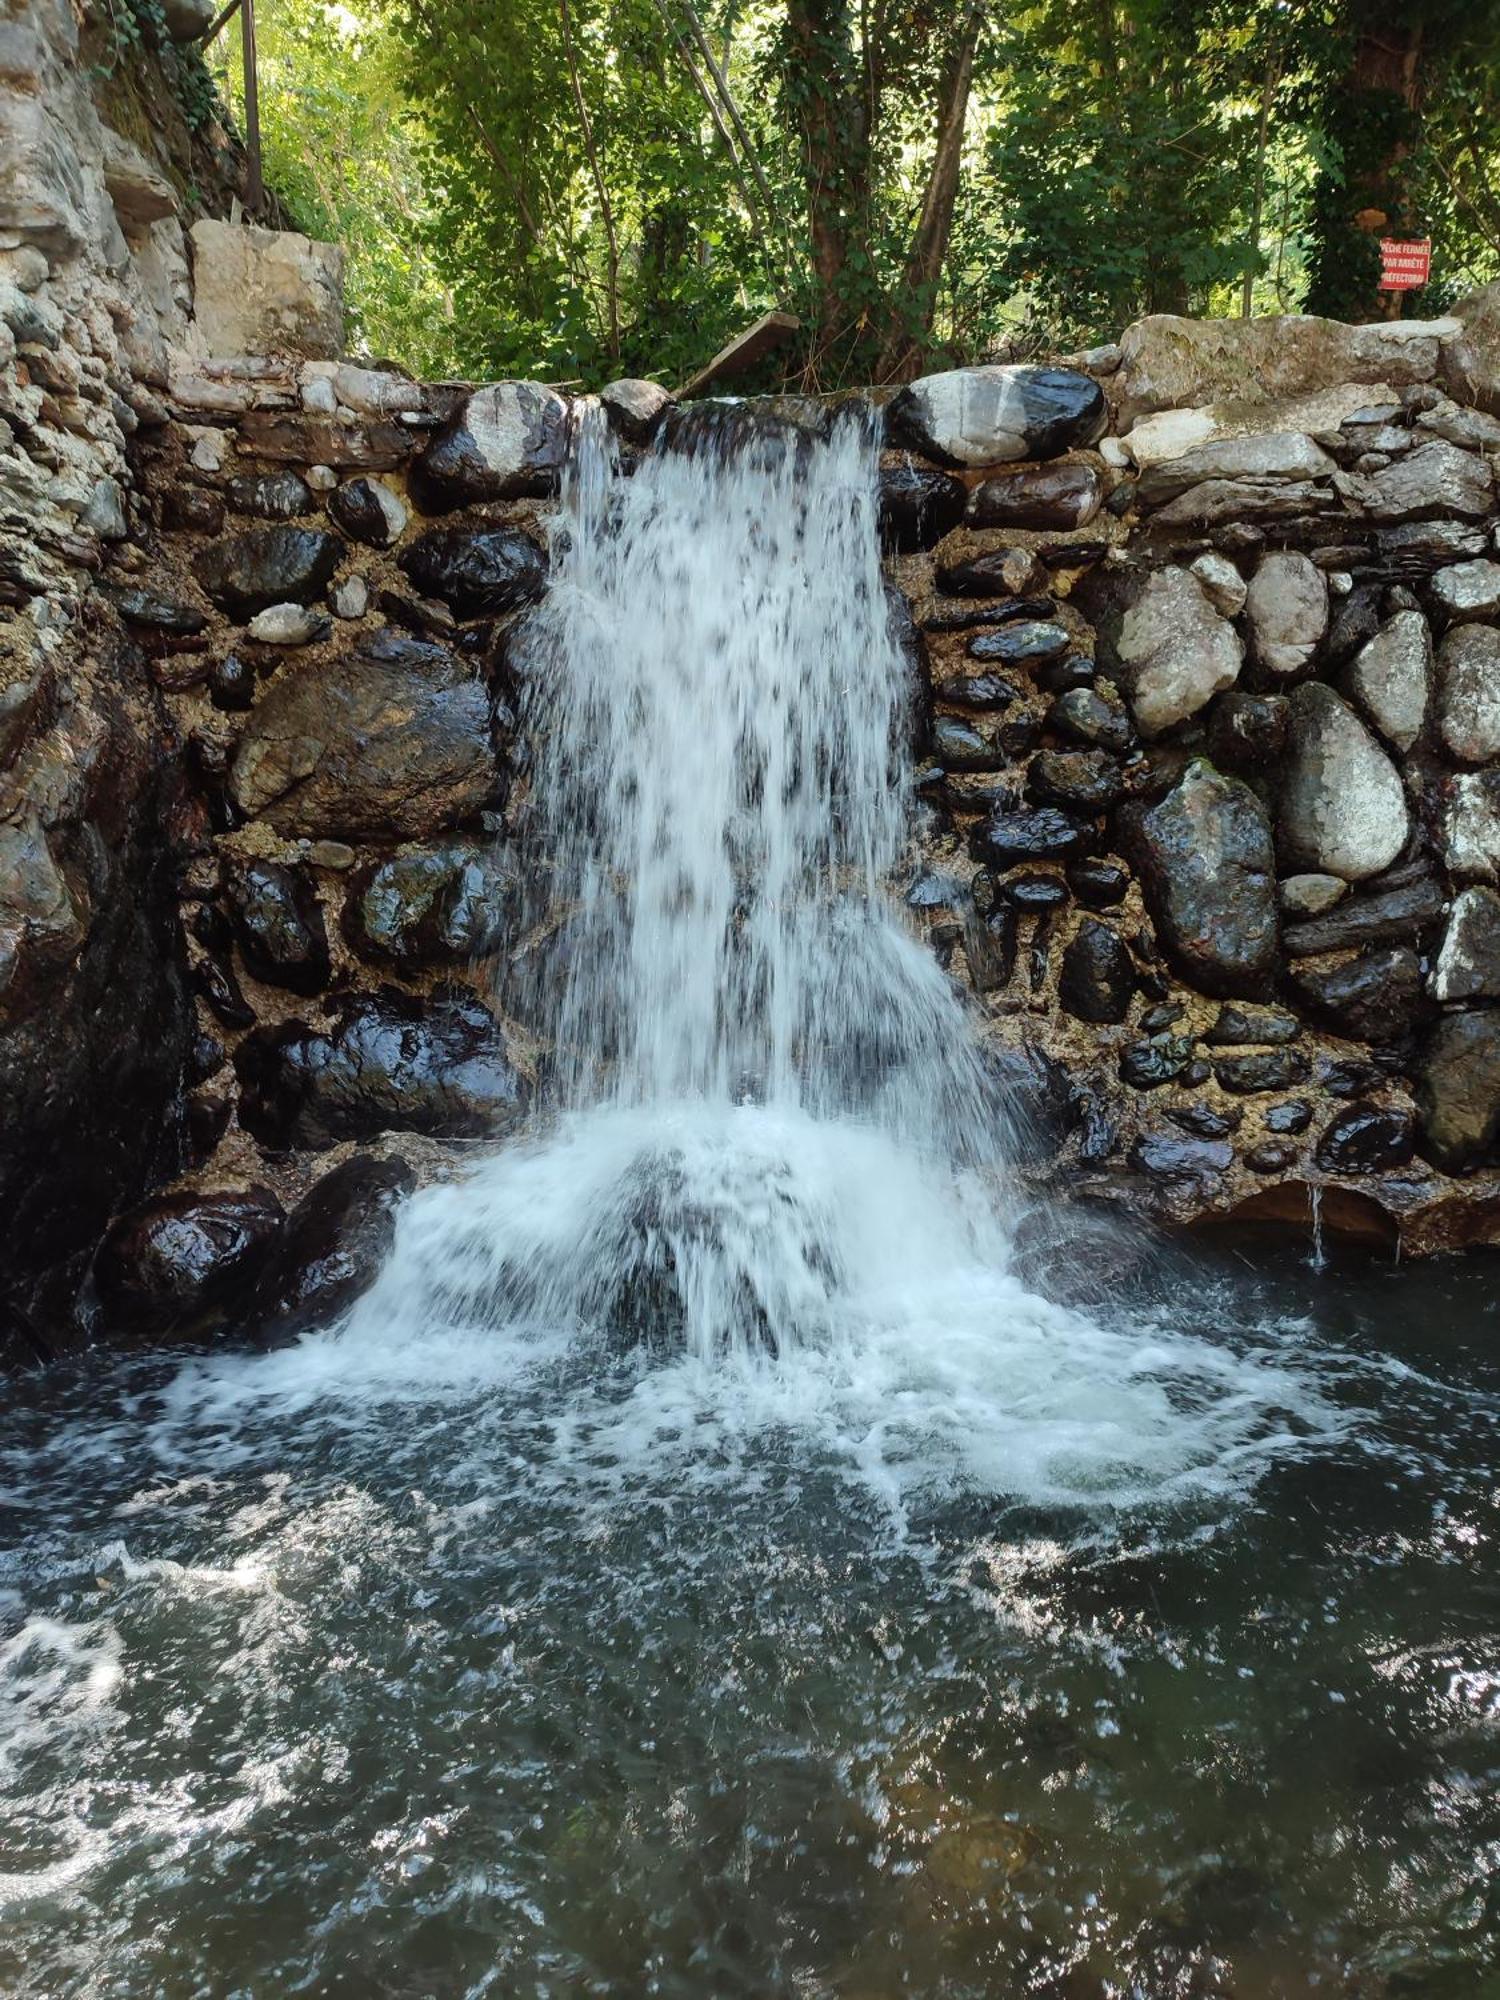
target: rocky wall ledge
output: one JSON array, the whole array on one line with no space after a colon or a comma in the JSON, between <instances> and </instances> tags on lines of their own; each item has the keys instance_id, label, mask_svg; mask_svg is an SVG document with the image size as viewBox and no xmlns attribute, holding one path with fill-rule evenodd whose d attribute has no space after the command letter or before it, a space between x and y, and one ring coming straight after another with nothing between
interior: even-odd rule
<instances>
[{"instance_id":1,"label":"rocky wall ledge","mask_svg":"<svg viewBox=\"0 0 1500 2000\"><path fill-rule=\"evenodd\" d=\"M1347 1229L1421 1253L1500 1239L1500 287L1437 323L1143 321L1116 346L1051 367L984 367L929 377L883 400L882 517L894 609L918 672L917 837L903 891L1027 1111L1027 1170L1041 1184L1183 1224L1234 1216ZM269 1323L285 1334L338 1308L382 1253L393 1194L519 1122L546 1075L545 1023L529 1013L516 817L525 795L526 612L547 589L547 525L578 409L543 384L431 385L337 357L331 263L314 245L201 232L200 278L225 259L241 272L166 350L156 381L131 380L107 520L53 496L68 525L35 516L36 569L11 576L0 616L0 756L12 850L0 850L0 1082L12 1077L4 1169L25 1171L40 1073L71 1076L61 1110L125 1073L116 1125L134 1135L56 1255L17 1264L8 1286L18 1345L49 1352L95 1333ZM29 459L71 392L54 386L79 359L75 328L36 321L43 291L0 294L0 319L17 341L0 386L52 399L13 434ZM76 947L107 903L110 864L146 882L144 827L162 856L128 948L100 932L89 985ZM600 399L627 455L682 418L654 384L616 383ZM134 753L124 813L90 805L79 733ZM85 1117L39 1175L39 1207L56 1211L97 1134ZM74 1058L85 994L115 1022L114 1040ZM779 402L749 419L818 426L827 406Z\"/></svg>"}]
</instances>

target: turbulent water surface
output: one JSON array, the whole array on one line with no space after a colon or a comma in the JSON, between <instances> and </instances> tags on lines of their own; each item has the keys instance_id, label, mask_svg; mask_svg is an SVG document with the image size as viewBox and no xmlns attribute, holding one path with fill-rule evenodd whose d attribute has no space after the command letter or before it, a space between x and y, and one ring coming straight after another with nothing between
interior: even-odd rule
<instances>
[{"instance_id":1,"label":"turbulent water surface","mask_svg":"<svg viewBox=\"0 0 1500 2000\"><path fill-rule=\"evenodd\" d=\"M1496 1568L1497 1311L1486 1266L1432 1272L1172 1257L1093 1233L1090 1265L1118 1268L1106 1304L1081 1307L1071 1224L1028 1228L1006 1174L1007 1114L956 998L888 900L907 830L907 666L889 626L876 555L871 443L856 422L821 441L699 419L626 480L596 435L582 440L559 524L552 592L526 637L535 760L525 838L539 892L527 975L556 1035L549 1106L523 1141L406 1205L388 1268L345 1325L268 1356L137 1357L55 1374L0 1416L0 1481L11 1530L0 1566L0 1988L26 1995L1052 1995L1057 1997L1500 1994L1500 1591Z\"/></svg>"}]
</instances>

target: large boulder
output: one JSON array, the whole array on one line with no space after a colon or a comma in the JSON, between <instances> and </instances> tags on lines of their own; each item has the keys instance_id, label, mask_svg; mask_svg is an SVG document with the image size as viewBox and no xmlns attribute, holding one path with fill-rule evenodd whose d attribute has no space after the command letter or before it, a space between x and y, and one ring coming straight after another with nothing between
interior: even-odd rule
<instances>
[{"instance_id":1,"label":"large boulder","mask_svg":"<svg viewBox=\"0 0 1500 2000\"><path fill-rule=\"evenodd\" d=\"M282 354L312 359L335 359L343 352L343 248L314 241L298 233L205 219L192 225L195 326L210 356L225 358Z\"/></svg>"},{"instance_id":2,"label":"large boulder","mask_svg":"<svg viewBox=\"0 0 1500 2000\"><path fill-rule=\"evenodd\" d=\"M1482 519L1494 508L1494 476L1483 457L1437 439L1395 459L1391 464L1367 476L1344 477L1345 490L1374 520L1391 523L1414 522L1427 517Z\"/></svg>"},{"instance_id":3,"label":"large boulder","mask_svg":"<svg viewBox=\"0 0 1500 2000\"><path fill-rule=\"evenodd\" d=\"M1147 737L1157 736L1194 714L1238 679L1243 660L1242 645L1232 626L1214 608L1197 578L1187 570L1171 567L1154 571L1121 621L1115 651L1138 729Z\"/></svg>"},{"instance_id":4,"label":"large boulder","mask_svg":"<svg viewBox=\"0 0 1500 2000\"><path fill-rule=\"evenodd\" d=\"M411 469L410 486L419 506L429 513L442 513L474 503L551 494L557 489L566 455L569 427L568 405L556 391L538 383L511 381L486 386L469 394Z\"/></svg>"},{"instance_id":5,"label":"large boulder","mask_svg":"<svg viewBox=\"0 0 1500 2000\"><path fill-rule=\"evenodd\" d=\"M324 1175L294 1207L262 1269L240 1319L245 1330L259 1344L272 1345L321 1329L342 1316L375 1279L392 1245L398 1200L414 1188L416 1176L402 1160L357 1152Z\"/></svg>"},{"instance_id":6,"label":"large boulder","mask_svg":"<svg viewBox=\"0 0 1500 2000\"><path fill-rule=\"evenodd\" d=\"M1429 381L1437 371L1441 335L1457 330L1448 322L1389 322L1355 325L1304 315L1266 316L1247 319L1200 320L1172 315L1152 315L1130 326L1121 337L1122 360L1118 378L1127 422L1145 413L1232 401L1261 402L1352 384L1404 385Z\"/></svg>"},{"instance_id":7,"label":"large boulder","mask_svg":"<svg viewBox=\"0 0 1500 2000\"><path fill-rule=\"evenodd\" d=\"M448 604L461 617L481 617L512 610L539 597L546 587L547 556L535 539L519 528L505 527L433 529L417 539L399 558L399 566L419 590Z\"/></svg>"},{"instance_id":8,"label":"large boulder","mask_svg":"<svg viewBox=\"0 0 1500 2000\"><path fill-rule=\"evenodd\" d=\"M500 781L491 742L489 697L470 667L444 648L385 629L333 662L295 666L282 674L250 716L230 769L229 786L234 805L247 818L263 817L280 832L299 836L399 840L424 838L469 818L493 801Z\"/></svg>"},{"instance_id":9,"label":"large boulder","mask_svg":"<svg viewBox=\"0 0 1500 2000\"><path fill-rule=\"evenodd\" d=\"M1272 834L1256 794L1242 781L1224 776L1201 758L1190 764L1177 785L1155 806L1129 815L1129 833L1146 899L1168 952L1186 980L1201 991L1223 997L1261 997L1269 992L1277 967L1279 919Z\"/></svg>"},{"instance_id":10,"label":"large boulder","mask_svg":"<svg viewBox=\"0 0 1500 2000\"><path fill-rule=\"evenodd\" d=\"M96 1292L109 1322L154 1336L228 1305L250 1283L282 1226L283 1208L269 1188L254 1185L205 1193L190 1189L155 1197L120 1218L107 1233L95 1257L93 1271Z\"/></svg>"},{"instance_id":11,"label":"large boulder","mask_svg":"<svg viewBox=\"0 0 1500 2000\"><path fill-rule=\"evenodd\" d=\"M306 871L260 858L230 872L227 889L236 935L247 970L257 979L307 995L322 991L331 976L331 959L323 915L311 877Z\"/></svg>"},{"instance_id":12,"label":"large boulder","mask_svg":"<svg viewBox=\"0 0 1500 2000\"><path fill-rule=\"evenodd\" d=\"M1441 380L1450 393L1459 403L1473 405L1494 416L1500 416L1500 281L1485 286L1458 303L1453 309L1453 316L1459 323L1459 332L1444 343L1441 361Z\"/></svg>"},{"instance_id":13,"label":"large boulder","mask_svg":"<svg viewBox=\"0 0 1500 2000\"><path fill-rule=\"evenodd\" d=\"M320 1033L295 1020L254 1030L238 1047L234 1062L241 1082L240 1121L253 1136L272 1148L303 1146L318 1149L399 1129L440 1137L487 1137L513 1129L525 1111L528 1093L493 1015L471 994L441 996L425 1002L390 988L350 1001L330 1033Z\"/></svg>"},{"instance_id":14,"label":"large boulder","mask_svg":"<svg viewBox=\"0 0 1500 2000\"><path fill-rule=\"evenodd\" d=\"M1361 648L1344 672L1344 689L1392 747L1402 753L1409 751L1420 737L1425 724L1432 683L1433 655L1427 623L1418 611L1398 611Z\"/></svg>"},{"instance_id":15,"label":"large boulder","mask_svg":"<svg viewBox=\"0 0 1500 2000\"><path fill-rule=\"evenodd\" d=\"M1071 370L1027 366L993 365L953 370L919 378L899 391L888 406L887 417L892 441L909 444L946 466L977 467L1012 461L1050 458L1094 441L1105 427L1106 407L1102 389L1090 376Z\"/></svg>"},{"instance_id":16,"label":"large boulder","mask_svg":"<svg viewBox=\"0 0 1500 2000\"><path fill-rule=\"evenodd\" d=\"M1133 433L1129 445L1133 455L1140 448L1144 462L1136 488L1139 503L1154 509L1207 481L1300 482L1327 479L1337 470L1335 461L1305 433L1293 431L1210 437L1175 454L1158 458L1149 455L1150 441L1143 432L1139 438Z\"/></svg>"},{"instance_id":17,"label":"large boulder","mask_svg":"<svg viewBox=\"0 0 1500 2000\"><path fill-rule=\"evenodd\" d=\"M335 571L344 547L337 536L322 529L277 525L245 531L203 547L193 560L194 574L211 599L231 616L247 619L271 607L286 604L309 605L322 591Z\"/></svg>"},{"instance_id":18,"label":"large boulder","mask_svg":"<svg viewBox=\"0 0 1500 2000\"><path fill-rule=\"evenodd\" d=\"M1410 820L1400 776L1390 760L1348 705L1329 686L1313 681L1296 688L1289 697L1291 751L1281 784L1277 822L1278 843L1288 867L1332 874L1354 882L1389 867L1406 844Z\"/></svg>"},{"instance_id":19,"label":"large boulder","mask_svg":"<svg viewBox=\"0 0 1500 2000\"><path fill-rule=\"evenodd\" d=\"M350 943L361 956L406 968L466 962L496 951L513 928L519 903L519 880L513 854L495 843L453 840L406 848L361 870L352 880L343 916Z\"/></svg>"}]
</instances>

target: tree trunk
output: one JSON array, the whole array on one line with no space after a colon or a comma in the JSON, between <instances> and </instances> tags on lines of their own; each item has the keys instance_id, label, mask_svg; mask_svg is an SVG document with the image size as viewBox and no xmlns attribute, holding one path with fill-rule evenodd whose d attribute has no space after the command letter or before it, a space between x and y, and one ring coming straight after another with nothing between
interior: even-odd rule
<instances>
[{"instance_id":1,"label":"tree trunk","mask_svg":"<svg viewBox=\"0 0 1500 2000\"><path fill-rule=\"evenodd\" d=\"M1322 177L1314 194L1314 252L1307 310L1352 321L1397 316L1404 309L1405 295L1379 291L1381 235L1416 233L1420 225L1407 191L1408 163L1420 138L1423 46L1423 25L1377 15L1365 19L1358 33L1349 70L1330 96L1325 115L1328 125L1344 142L1343 178Z\"/></svg>"},{"instance_id":2,"label":"tree trunk","mask_svg":"<svg viewBox=\"0 0 1500 2000\"><path fill-rule=\"evenodd\" d=\"M851 247L851 221L868 207L868 157L858 142L844 83L849 64L848 21L841 0L788 0L787 29L789 92L801 133L814 304L809 374L816 381L818 360L843 338L851 319L844 283Z\"/></svg>"},{"instance_id":3,"label":"tree trunk","mask_svg":"<svg viewBox=\"0 0 1500 2000\"><path fill-rule=\"evenodd\" d=\"M968 15L944 76L939 95L936 142L921 211L906 262L898 297L892 302L891 327L876 370L877 381L903 379L916 371L933 324L939 285L949 243L962 160L964 133L982 14L976 6Z\"/></svg>"}]
</instances>

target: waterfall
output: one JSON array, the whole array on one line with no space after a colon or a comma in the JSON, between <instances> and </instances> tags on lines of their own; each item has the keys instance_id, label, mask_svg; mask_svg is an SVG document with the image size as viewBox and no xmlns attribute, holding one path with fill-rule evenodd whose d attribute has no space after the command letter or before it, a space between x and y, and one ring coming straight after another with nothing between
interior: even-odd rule
<instances>
[{"instance_id":1,"label":"waterfall","mask_svg":"<svg viewBox=\"0 0 1500 2000\"><path fill-rule=\"evenodd\" d=\"M545 1368L573 1370L573 1401L555 1429L597 1471L679 1448L700 1466L749 1437L804 1431L887 1493L957 1485L1079 1502L1243 1480L1302 1431L1311 1392L1272 1355L1142 1313L1108 1326L1038 1294L1013 1269L1004 1112L959 995L907 923L890 885L908 839L913 675L889 616L877 549L875 429L853 412L818 437L782 419L694 411L627 475L601 426L585 426L565 485L548 599L513 637L533 758L520 835L533 894L528 1005L552 1043L536 1127L454 1183L426 1189L404 1207L387 1268L341 1329L261 1365L256 1393L463 1393Z\"/></svg>"}]
</instances>

